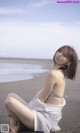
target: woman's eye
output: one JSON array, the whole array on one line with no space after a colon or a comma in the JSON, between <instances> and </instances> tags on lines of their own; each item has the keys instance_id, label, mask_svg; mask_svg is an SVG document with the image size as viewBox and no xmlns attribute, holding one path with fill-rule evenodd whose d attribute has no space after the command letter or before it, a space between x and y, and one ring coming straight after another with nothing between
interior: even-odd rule
<instances>
[{"instance_id":1,"label":"woman's eye","mask_svg":"<svg viewBox=\"0 0 80 133\"><path fill-rule=\"evenodd\" d=\"M64 57L68 57L64 54L63 55Z\"/></svg>"},{"instance_id":2,"label":"woman's eye","mask_svg":"<svg viewBox=\"0 0 80 133\"><path fill-rule=\"evenodd\" d=\"M66 57L67 57L66 53L63 53L63 56Z\"/></svg>"}]
</instances>

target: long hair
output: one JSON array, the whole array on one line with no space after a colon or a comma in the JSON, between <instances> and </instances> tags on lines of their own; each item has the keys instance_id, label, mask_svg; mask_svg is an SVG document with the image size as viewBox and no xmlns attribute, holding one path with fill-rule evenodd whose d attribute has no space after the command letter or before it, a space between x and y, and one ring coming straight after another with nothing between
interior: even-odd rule
<instances>
[{"instance_id":1,"label":"long hair","mask_svg":"<svg viewBox=\"0 0 80 133\"><path fill-rule=\"evenodd\" d=\"M69 79L72 79L72 80L75 79L75 75L76 75L76 69L77 69L77 61L78 59L77 59L77 54L76 54L76 51L74 50L74 48L71 47L71 46L65 45L59 48L56 52L58 52L58 51L61 52L62 51L63 53L66 54L67 59L68 58L68 63L66 65L64 65L58 69L62 70L62 71L65 77ZM54 61L54 65L56 65L55 56L54 54L53 61ZM55 53L56 54L56 53Z\"/></svg>"}]
</instances>

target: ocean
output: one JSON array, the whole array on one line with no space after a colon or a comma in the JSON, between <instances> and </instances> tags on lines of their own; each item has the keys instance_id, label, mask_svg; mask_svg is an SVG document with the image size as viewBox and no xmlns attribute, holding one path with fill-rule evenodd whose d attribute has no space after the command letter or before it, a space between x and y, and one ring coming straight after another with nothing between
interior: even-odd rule
<instances>
[{"instance_id":1,"label":"ocean","mask_svg":"<svg viewBox=\"0 0 80 133\"><path fill-rule=\"evenodd\" d=\"M0 63L0 82L10 82L14 81L27 80L34 78L34 75L37 74L39 74L47 71L49 70L42 68L44 67L40 65L36 65L32 64L34 65L30 64L22 64L18 63L20 64L16 63Z\"/></svg>"}]
</instances>

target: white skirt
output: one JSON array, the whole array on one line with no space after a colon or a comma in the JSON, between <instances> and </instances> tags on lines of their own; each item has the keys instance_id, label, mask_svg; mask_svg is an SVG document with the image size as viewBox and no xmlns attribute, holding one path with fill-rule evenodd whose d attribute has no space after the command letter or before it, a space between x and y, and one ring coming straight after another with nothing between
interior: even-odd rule
<instances>
[{"instance_id":1,"label":"white skirt","mask_svg":"<svg viewBox=\"0 0 80 133\"><path fill-rule=\"evenodd\" d=\"M40 92L37 93L37 94L28 105L29 108L32 109L34 116L34 131L43 131L45 133L50 133L50 131L58 131L60 130L60 126L59 128L58 123L62 117L62 109L66 103L64 98L62 101L62 104L58 105L49 104L41 102L41 101L38 97Z\"/></svg>"}]
</instances>

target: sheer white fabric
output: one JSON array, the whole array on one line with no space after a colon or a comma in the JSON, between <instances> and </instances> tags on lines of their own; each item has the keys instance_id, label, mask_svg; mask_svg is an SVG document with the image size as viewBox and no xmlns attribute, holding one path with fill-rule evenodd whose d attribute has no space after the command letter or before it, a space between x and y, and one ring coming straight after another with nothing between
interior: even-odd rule
<instances>
[{"instance_id":1,"label":"sheer white fabric","mask_svg":"<svg viewBox=\"0 0 80 133\"><path fill-rule=\"evenodd\" d=\"M62 117L62 108L65 106L66 102L64 98L62 99L62 103L59 105L48 104L46 103L40 102L42 101L38 98L40 93L40 90L37 94L28 105L28 107L32 109L34 114L34 130L37 131L43 131L45 133L50 133L50 131L58 131L60 130L60 126L59 128L58 123Z\"/></svg>"}]
</instances>

